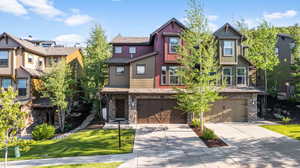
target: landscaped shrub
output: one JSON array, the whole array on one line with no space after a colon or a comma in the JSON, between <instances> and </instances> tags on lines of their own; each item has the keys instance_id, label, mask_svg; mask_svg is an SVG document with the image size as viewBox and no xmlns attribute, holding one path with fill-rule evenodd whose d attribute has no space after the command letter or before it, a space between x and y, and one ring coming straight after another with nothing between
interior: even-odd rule
<instances>
[{"instance_id":1,"label":"landscaped shrub","mask_svg":"<svg viewBox=\"0 0 300 168\"><path fill-rule=\"evenodd\" d=\"M191 125L195 128L199 128L201 125L201 121L198 119L193 119L191 123Z\"/></svg>"},{"instance_id":2,"label":"landscaped shrub","mask_svg":"<svg viewBox=\"0 0 300 168\"><path fill-rule=\"evenodd\" d=\"M54 126L46 124L42 124L37 126L36 126L33 131L32 134L33 139L36 140L42 140L49 139L53 137L55 133L55 129Z\"/></svg>"},{"instance_id":3,"label":"landscaped shrub","mask_svg":"<svg viewBox=\"0 0 300 168\"><path fill-rule=\"evenodd\" d=\"M201 137L202 138L206 140L218 139L217 138L216 134L212 131L212 130L205 128Z\"/></svg>"},{"instance_id":4,"label":"landscaped shrub","mask_svg":"<svg viewBox=\"0 0 300 168\"><path fill-rule=\"evenodd\" d=\"M288 124L291 120L291 118L287 117L282 117L282 119L281 119L283 124Z\"/></svg>"}]
</instances>

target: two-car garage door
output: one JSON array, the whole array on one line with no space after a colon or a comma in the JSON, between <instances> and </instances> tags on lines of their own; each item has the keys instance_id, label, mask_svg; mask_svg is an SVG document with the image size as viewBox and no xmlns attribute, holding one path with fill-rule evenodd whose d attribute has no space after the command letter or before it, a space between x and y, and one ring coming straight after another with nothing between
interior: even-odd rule
<instances>
[{"instance_id":1,"label":"two-car garage door","mask_svg":"<svg viewBox=\"0 0 300 168\"><path fill-rule=\"evenodd\" d=\"M176 108L177 104L175 99L138 99L137 104L137 119L138 123L164 124L171 123L187 123L187 113L181 111ZM211 111L204 114L206 122L240 122L247 121L247 117L246 102L248 102L244 99L223 99L225 100L220 100L216 102L213 106Z\"/></svg>"},{"instance_id":2,"label":"two-car garage door","mask_svg":"<svg viewBox=\"0 0 300 168\"><path fill-rule=\"evenodd\" d=\"M176 100L170 99L138 99L137 103L137 107L138 115L137 113L138 119L138 123L146 123L157 124L162 123L160 124L175 123L186 123L187 121L187 113L185 113L177 109L176 108L177 105Z\"/></svg>"}]
</instances>

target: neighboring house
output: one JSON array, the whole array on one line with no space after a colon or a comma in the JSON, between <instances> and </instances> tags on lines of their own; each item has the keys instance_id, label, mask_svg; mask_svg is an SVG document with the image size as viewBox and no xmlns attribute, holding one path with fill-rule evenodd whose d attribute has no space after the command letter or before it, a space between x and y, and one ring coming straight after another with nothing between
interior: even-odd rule
<instances>
[{"instance_id":1,"label":"neighboring house","mask_svg":"<svg viewBox=\"0 0 300 168\"><path fill-rule=\"evenodd\" d=\"M0 34L0 87L5 89L11 86L17 90L18 90L18 101L20 101L22 105L22 110L26 111L31 112L36 116L44 117L47 123L50 119L52 123L51 115L39 113L45 109L52 107L44 101L36 100L33 94L40 83L39 79L43 73L53 65L53 63L65 59L67 63L71 64L74 69L78 69L82 67L82 57L80 49L72 47L52 46L56 43L50 42L52 44L44 46L40 42L27 40L19 38L7 33ZM43 41L48 43L50 41Z\"/></svg>"},{"instance_id":2,"label":"neighboring house","mask_svg":"<svg viewBox=\"0 0 300 168\"><path fill-rule=\"evenodd\" d=\"M118 36L112 40L113 50L113 55L107 62L109 66L109 84L101 92L105 98L108 110L107 116L110 121L119 118L124 118L130 123L186 123L191 121L191 116L186 113L176 109L177 104L174 98L176 92L172 87L183 87L180 79L176 71L180 66L177 61L176 47L183 44L180 38L180 34L186 27L177 20L173 18L156 30L148 37L126 37ZM214 122L249 121L257 119L257 94L261 92L255 88L250 76L256 74L252 74L254 69L253 65L244 57L244 48L241 44L245 37L229 24L226 24L214 33L218 41L219 48L218 59L222 67L222 78L229 86L220 92L225 98L216 102L211 111L204 114L207 121Z\"/></svg>"}]
</instances>

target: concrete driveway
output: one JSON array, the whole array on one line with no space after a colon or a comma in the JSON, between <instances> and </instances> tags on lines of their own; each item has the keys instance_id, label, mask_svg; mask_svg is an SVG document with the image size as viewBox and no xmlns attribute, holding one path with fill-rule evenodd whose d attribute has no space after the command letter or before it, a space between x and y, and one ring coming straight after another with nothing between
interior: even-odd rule
<instances>
[{"instance_id":1,"label":"concrete driveway","mask_svg":"<svg viewBox=\"0 0 300 168\"><path fill-rule=\"evenodd\" d=\"M207 148L187 125L138 125L134 150L135 157L121 166L123 168L156 168L160 167L173 168L228 168L226 167L235 168L252 168L295 167L300 167L300 142L286 137L257 126L256 124L240 123L233 123L229 124L207 124L207 127L212 129L231 146L216 148Z\"/></svg>"}]
</instances>

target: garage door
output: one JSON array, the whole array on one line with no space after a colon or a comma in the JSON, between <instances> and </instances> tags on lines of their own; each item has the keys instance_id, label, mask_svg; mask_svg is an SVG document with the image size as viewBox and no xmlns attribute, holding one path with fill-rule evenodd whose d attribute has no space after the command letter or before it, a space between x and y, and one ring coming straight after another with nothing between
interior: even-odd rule
<instances>
[{"instance_id":1,"label":"garage door","mask_svg":"<svg viewBox=\"0 0 300 168\"><path fill-rule=\"evenodd\" d=\"M187 119L187 114L174 108L177 106L176 100L168 99L163 99L165 100L159 99L138 99L137 108L138 123L146 123L157 124L162 123L160 124L175 123L186 123Z\"/></svg>"},{"instance_id":2,"label":"garage door","mask_svg":"<svg viewBox=\"0 0 300 168\"><path fill-rule=\"evenodd\" d=\"M221 100L216 102L213 106L211 111L204 114L205 118L206 121L211 122L240 122L247 121L246 101L247 100L241 99L229 99L225 100Z\"/></svg>"}]
</instances>

